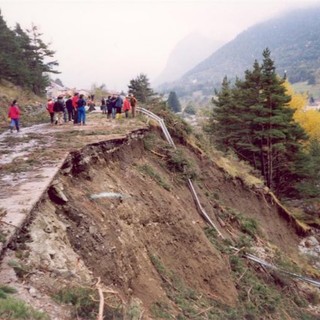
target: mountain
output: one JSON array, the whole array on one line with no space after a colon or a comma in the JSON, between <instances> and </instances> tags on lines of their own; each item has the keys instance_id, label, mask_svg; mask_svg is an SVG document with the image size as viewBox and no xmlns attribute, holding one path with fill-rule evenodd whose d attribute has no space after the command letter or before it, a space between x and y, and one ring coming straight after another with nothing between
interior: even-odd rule
<instances>
[{"instance_id":1,"label":"mountain","mask_svg":"<svg viewBox=\"0 0 320 320\"><path fill-rule=\"evenodd\" d=\"M253 26L241 33L233 40L223 46L185 74L182 78L166 87L163 88L176 91L179 96L187 95L191 92L200 91L205 95L212 95L214 88L220 85L224 76L227 75L229 79L233 79L237 76L242 77L245 70L252 67L255 59L262 61L262 51L267 47L270 49L277 68L277 72L282 76L285 71L291 83L306 81L310 83L314 83L319 80L320 68L320 7L311 7L313 8L302 9L289 12L281 16Z\"/></svg>"},{"instance_id":2,"label":"mountain","mask_svg":"<svg viewBox=\"0 0 320 320\"><path fill-rule=\"evenodd\" d=\"M186 72L197 65L201 61L209 56L213 52L224 44L220 41L215 41L206 37L205 37L198 33L195 32L190 34L180 41L173 50L170 55L164 70L162 72L152 83L156 86L166 82L171 82L176 80L183 76Z\"/></svg>"}]
</instances>

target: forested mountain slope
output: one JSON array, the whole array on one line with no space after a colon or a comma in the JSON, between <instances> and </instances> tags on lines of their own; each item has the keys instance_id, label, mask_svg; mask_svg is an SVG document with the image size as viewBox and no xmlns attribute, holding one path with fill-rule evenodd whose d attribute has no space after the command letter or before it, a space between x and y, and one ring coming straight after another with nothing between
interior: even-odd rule
<instances>
[{"instance_id":1,"label":"forested mountain slope","mask_svg":"<svg viewBox=\"0 0 320 320\"><path fill-rule=\"evenodd\" d=\"M255 59L260 60L262 51L267 47L271 50L273 59L275 60L278 73L282 76L286 71L289 81L292 83L303 81L307 81L313 83L318 80L319 76L320 48L320 7L315 7L291 12L268 21L258 24L239 34L236 38L219 49L209 57L187 73L178 81L172 85L179 95L183 95L193 91L202 90L204 94L213 94L213 88L220 85L225 74L231 79L237 77L242 77L244 71L252 66Z\"/></svg>"}]
</instances>

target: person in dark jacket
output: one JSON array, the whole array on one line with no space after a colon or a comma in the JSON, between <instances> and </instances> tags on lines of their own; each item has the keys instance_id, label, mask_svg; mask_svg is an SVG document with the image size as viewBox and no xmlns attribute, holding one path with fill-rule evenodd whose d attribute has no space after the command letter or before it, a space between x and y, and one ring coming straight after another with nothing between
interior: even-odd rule
<instances>
[{"instance_id":1,"label":"person in dark jacket","mask_svg":"<svg viewBox=\"0 0 320 320\"><path fill-rule=\"evenodd\" d=\"M101 99L101 104L100 108L103 114L106 114L106 99L104 98Z\"/></svg>"},{"instance_id":2,"label":"person in dark jacket","mask_svg":"<svg viewBox=\"0 0 320 320\"><path fill-rule=\"evenodd\" d=\"M78 125L82 125L81 124L85 125L86 119L86 113L85 108L86 102L83 95L84 94L80 94L79 99L77 102L78 108L77 106L78 114Z\"/></svg>"},{"instance_id":3,"label":"person in dark jacket","mask_svg":"<svg viewBox=\"0 0 320 320\"><path fill-rule=\"evenodd\" d=\"M53 109L54 111L55 121L55 125L60 124L58 125L62 125L63 121L64 110L65 108L63 98L62 96L58 96L58 97L57 101L55 101Z\"/></svg>"},{"instance_id":4,"label":"person in dark jacket","mask_svg":"<svg viewBox=\"0 0 320 320\"><path fill-rule=\"evenodd\" d=\"M113 105L112 101L112 97L110 96L109 95L106 102L107 114L107 119L110 119L112 115L112 108L113 110L112 105Z\"/></svg>"},{"instance_id":5,"label":"person in dark jacket","mask_svg":"<svg viewBox=\"0 0 320 320\"><path fill-rule=\"evenodd\" d=\"M116 99L115 104L116 110L117 116L118 114L117 118L121 118L122 107L123 105L123 100L120 95L121 94L119 94Z\"/></svg>"},{"instance_id":6,"label":"person in dark jacket","mask_svg":"<svg viewBox=\"0 0 320 320\"><path fill-rule=\"evenodd\" d=\"M66 107L67 111L68 119L69 122L73 120L74 118L74 110L72 102L72 99L70 95L69 95L67 100L66 101Z\"/></svg>"},{"instance_id":7,"label":"person in dark jacket","mask_svg":"<svg viewBox=\"0 0 320 320\"><path fill-rule=\"evenodd\" d=\"M111 103L110 101L112 113L112 119L115 119L116 113L116 109L117 109L115 104L117 99L116 95L114 93L113 96L111 98Z\"/></svg>"}]
</instances>

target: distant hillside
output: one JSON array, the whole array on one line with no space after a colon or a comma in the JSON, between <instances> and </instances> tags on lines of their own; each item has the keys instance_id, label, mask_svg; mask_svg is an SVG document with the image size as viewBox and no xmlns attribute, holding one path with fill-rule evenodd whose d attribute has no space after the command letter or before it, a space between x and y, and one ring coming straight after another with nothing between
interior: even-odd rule
<instances>
[{"instance_id":1,"label":"distant hillside","mask_svg":"<svg viewBox=\"0 0 320 320\"><path fill-rule=\"evenodd\" d=\"M256 25L241 33L236 38L219 49L206 59L184 75L181 79L165 89L175 90L181 96L189 94L193 92L201 90L204 95L209 95L213 93L213 89L220 85L224 76L227 75L229 79L233 79L237 76L242 77L245 70L251 68L255 59L261 61L263 49L267 47L272 51L272 57L275 61L278 73L282 76L286 70L289 81L293 83L304 81L311 83L320 82L320 7L315 7L297 11L293 11L284 15Z\"/></svg>"},{"instance_id":2,"label":"distant hillside","mask_svg":"<svg viewBox=\"0 0 320 320\"><path fill-rule=\"evenodd\" d=\"M168 82L174 81L178 79L183 76L186 72L197 65L201 61L206 58L216 50L224 44L220 41L215 41L211 39L205 37L198 33L191 33L186 37L179 42L176 46L171 53L169 57L165 68L159 76L153 81L153 85L157 86L163 83Z\"/></svg>"}]
</instances>

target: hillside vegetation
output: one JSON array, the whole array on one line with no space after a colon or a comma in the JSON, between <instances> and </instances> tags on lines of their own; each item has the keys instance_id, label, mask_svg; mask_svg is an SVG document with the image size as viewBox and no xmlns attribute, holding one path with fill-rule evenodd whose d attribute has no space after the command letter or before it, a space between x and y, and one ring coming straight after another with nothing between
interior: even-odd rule
<instances>
[{"instance_id":1,"label":"hillside vegetation","mask_svg":"<svg viewBox=\"0 0 320 320\"><path fill-rule=\"evenodd\" d=\"M0 93L1 91L0 100L0 132L6 131L9 127L8 112L9 107L13 100L17 100L19 106L21 110L21 122L22 128L33 124L47 122L48 120L48 114L46 110L46 100L44 97L40 97L36 95L30 91L14 85L8 81L2 80L0 83Z\"/></svg>"},{"instance_id":2,"label":"hillside vegetation","mask_svg":"<svg viewBox=\"0 0 320 320\"><path fill-rule=\"evenodd\" d=\"M291 83L301 82L305 81L311 84L320 83L320 77L319 67L320 57L320 36L319 32L320 24L320 7L305 9L300 9L262 23L256 25L241 33L234 39L219 49L205 60L201 62L178 81L163 89L166 90L175 90L179 96L188 95L192 92L201 90L204 95L212 95L214 87L220 87L223 77L227 75L231 81L237 76L241 78L244 71L251 66L255 59L261 61L261 52L266 48L270 49L275 60L278 72L281 76L286 72L288 78Z\"/></svg>"}]
</instances>

